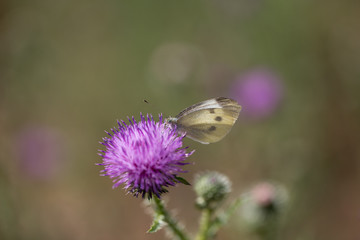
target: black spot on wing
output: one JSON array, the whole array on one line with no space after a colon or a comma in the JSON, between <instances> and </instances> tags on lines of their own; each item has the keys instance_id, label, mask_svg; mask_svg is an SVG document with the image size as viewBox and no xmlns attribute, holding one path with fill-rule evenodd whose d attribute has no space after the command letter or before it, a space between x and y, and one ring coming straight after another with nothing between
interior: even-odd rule
<instances>
[{"instance_id":1,"label":"black spot on wing","mask_svg":"<svg viewBox=\"0 0 360 240\"><path fill-rule=\"evenodd\" d=\"M219 97L215 98L215 99L219 105L224 106L222 105L231 104L236 104L238 103L234 100L229 98L222 97Z\"/></svg>"},{"instance_id":2,"label":"black spot on wing","mask_svg":"<svg viewBox=\"0 0 360 240\"><path fill-rule=\"evenodd\" d=\"M216 128L215 126L212 126L208 128L209 131L213 131L217 129Z\"/></svg>"},{"instance_id":3,"label":"black spot on wing","mask_svg":"<svg viewBox=\"0 0 360 240\"><path fill-rule=\"evenodd\" d=\"M235 117L236 119L239 114L241 108L235 100L229 98L221 97L217 97L219 98L210 99L200 102L189 107L180 112L176 117L178 119L190 114L199 110L208 110L211 114L215 114L215 109L220 108L227 111L228 112ZM215 105L214 107L214 102L215 100L218 105L220 105L220 107L219 107Z\"/></svg>"},{"instance_id":4,"label":"black spot on wing","mask_svg":"<svg viewBox=\"0 0 360 240\"><path fill-rule=\"evenodd\" d=\"M219 97L215 99L217 103L221 106L222 110L225 111L230 114L235 118L237 119L238 116L240 112L241 108L241 106L234 100L229 98Z\"/></svg>"},{"instance_id":5,"label":"black spot on wing","mask_svg":"<svg viewBox=\"0 0 360 240\"><path fill-rule=\"evenodd\" d=\"M215 120L220 122L221 120L222 122L222 117L221 116L217 116L215 119Z\"/></svg>"}]
</instances>

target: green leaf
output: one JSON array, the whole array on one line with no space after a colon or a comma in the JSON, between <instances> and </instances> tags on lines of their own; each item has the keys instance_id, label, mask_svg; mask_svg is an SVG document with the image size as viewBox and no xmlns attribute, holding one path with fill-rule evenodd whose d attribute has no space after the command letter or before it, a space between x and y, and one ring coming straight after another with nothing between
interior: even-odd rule
<instances>
[{"instance_id":1,"label":"green leaf","mask_svg":"<svg viewBox=\"0 0 360 240\"><path fill-rule=\"evenodd\" d=\"M174 175L175 178L180 182L185 185L191 185L188 181L181 177Z\"/></svg>"},{"instance_id":2,"label":"green leaf","mask_svg":"<svg viewBox=\"0 0 360 240\"><path fill-rule=\"evenodd\" d=\"M164 225L164 220L163 222L164 216L162 214L158 214L158 212L154 217L153 223L152 224L150 228L147 232L150 233L152 233L156 232L161 229Z\"/></svg>"}]
</instances>

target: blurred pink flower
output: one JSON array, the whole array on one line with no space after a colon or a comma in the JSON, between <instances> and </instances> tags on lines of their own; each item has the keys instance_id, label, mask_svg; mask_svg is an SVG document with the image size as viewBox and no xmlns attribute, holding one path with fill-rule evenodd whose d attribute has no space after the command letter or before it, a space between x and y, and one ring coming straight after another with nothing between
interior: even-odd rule
<instances>
[{"instance_id":1,"label":"blurred pink flower","mask_svg":"<svg viewBox=\"0 0 360 240\"><path fill-rule=\"evenodd\" d=\"M275 186L267 182L262 182L264 183L260 183L254 187L251 191L251 195L253 199L259 206L263 206L264 207L269 205L273 203L277 196L276 195L276 190Z\"/></svg>"},{"instance_id":2,"label":"blurred pink flower","mask_svg":"<svg viewBox=\"0 0 360 240\"><path fill-rule=\"evenodd\" d=\"M51 128L40 126L24 128L16 137L16 146L15 150L18 157L20 170L29 177L36 179L47 180L56 175L63 160L63 153L64 147L62 139L57 131Z\"/></svg>"},{"instance_id":3,"label":"blurred pink flower","mask_svg":"<svg viewBox=\"0 0 360 240\"><path fill-rule=\"evenodd\" d=\"M281 101L283 97L283 85L279 77L274 73L271 70L259 68L261 69L255 69L237 77L232 87L231 92L232 97L239 102L240 105L242 105L242 115L253 118L262 118L270 116L279 106Z\"/></svg>"},{"instance_id":4,"label":"blurred pink flower","mask_svg":"<svg viewBox=\"0 0 360 240\"><path fill-rule=\"evenodd\" d=\"M276 223L286 210L289 202L289 195L287 189L283 186L281 184L265 181L256 184L243 194L242 199L242 204L240 208L240 216L243 221L243 226L248 227L255 231L271 231L274 223Z\"/></svg>"}]
</instances>

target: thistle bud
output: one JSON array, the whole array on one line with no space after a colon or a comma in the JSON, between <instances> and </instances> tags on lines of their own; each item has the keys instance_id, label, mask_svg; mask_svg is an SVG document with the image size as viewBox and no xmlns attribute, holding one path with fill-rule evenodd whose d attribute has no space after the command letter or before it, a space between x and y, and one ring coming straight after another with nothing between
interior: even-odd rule
<instances>
[{"instance_id":1,"label":"thistle bud","mask_svg":"<svg viewBox=\"0 0 360 240\"><path fill-rule=\"evenodd\" d=\"M256 185L251 189L243 195L243 199L240 211L241 218L246 225L252 230L254 231L268 234L269 232L274 230L275 226L278 222L279 218L283 213L288 201L288 194L286 190L283 186L277 184L273 184L268 182L263 182Z\"/></svg>"},{"instance_id":2,"label":"thistle bud","mask_svg":"<svg viewBox=\"0 0 360 240\"><path fill-rule=\"evenodd\" d=\"M205 172L200 174L195 177L194 189L197 195L196 204L199 208L209 208L213 209L217 207L220 202L227 196L227 194L231 192L231 183L228 178L224 175L214 171Z\"/></svg>"}]
</instances>

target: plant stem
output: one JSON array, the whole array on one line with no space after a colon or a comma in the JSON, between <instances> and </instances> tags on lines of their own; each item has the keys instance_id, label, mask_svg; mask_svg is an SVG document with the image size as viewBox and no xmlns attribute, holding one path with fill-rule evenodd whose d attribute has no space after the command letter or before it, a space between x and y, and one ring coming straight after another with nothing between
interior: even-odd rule
<instances>
[{"instance_id":1,"label":"plant stem","mask_svg":"<svg viewBox=\"0 0 360 240\"><path fill-rule=\"evenodd\" d=\"M200 223L200 227L197 237L196 235L196 240L207 240L209 236L209 231L211 223L211 217L213 212L210 208L206 208L202 210L202 214Z\"/></svg>"},{"instance_id":2,"label":"plant stem","mask_svg":"<svg viewBox=\"0 0 360 240\"><path fill-rule=\"evenodd\" d=\"M189 239L183 231L179 227L177 223L170 215L165 208L162 201L159 198L155 197L154 196L155 207L156 205L156 210L159 214L163 215L164 219L163 220L167 223L169 227L177 238L181 240L187 240Z\"/></svg>"},{"instance_id":3,"label":"plant stem","mask_svg":"<svg viewBox=\"0 0 360 240\"><path fill-rule=\"evenodd\" d=\"M238 198L222 213L217 216L212 220L207 234L209 239L213 238L217 233L221 227L227 223L232 215L233 215L240 205L241 204L241 200L242 199Z\"/></svg>"}]
</instances>

